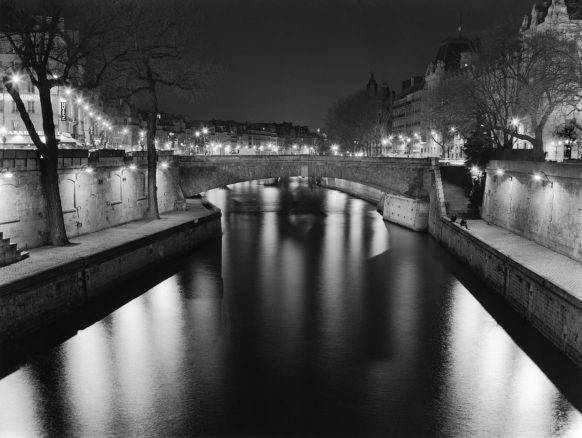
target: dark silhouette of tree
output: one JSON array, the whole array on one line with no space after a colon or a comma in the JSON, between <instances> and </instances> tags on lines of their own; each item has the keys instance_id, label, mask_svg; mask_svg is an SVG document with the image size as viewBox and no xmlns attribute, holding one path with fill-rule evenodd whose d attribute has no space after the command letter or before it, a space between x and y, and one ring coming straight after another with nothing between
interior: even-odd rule
<instances>
[{"instance_id":1,"label":"dark silhouette of tree","mask_svg":"<svg viewBox=\"0 0 582 438\"><path fill-rule=\"evenodd\" d=\"M161 105L161 97L169 93L175 93L182 97L196 98L205 88L211 73L210 63L203 62L200 49L195 38L198 15L190 3L177 0L158 1L154 0L125 0L120 15L124 23L123 29L119 34L119 46L114 49L113 53L123 53L104 74L104 81L107 95L126 100L133 108L146 115L147 129L148 183L148 207L145 218L159 219L156 174L158 158L155 141ZM112 59L112 54L105 54L101 57L106 60Z\"/></svg>"},{"instance_id":2,"label":"dark silhouette of tree","mask_svg":"<svg viewBox=\"0 0 582 438\"><path fill-rule=\"evenodd\" d=\"M374 94L361 90L340 99L329 108L324 122L330 141L339 143L342 151L354 153L361 152L369 155L381 145L382 138L387 135L387 116L382 99Z\"/></svg>"},{"instance_id":3,"label":"dark silhouette of tree","mask_svg":"<svg viewBox=\"0 0 582 438\"><path fill-rule=\"evenodd\" d=\"M64 223L59 189L57 168L58 158L58 144L51 100L51 88L83 83L84 65L88 57L99 47L106 47L112 42L109 38L115 21L110 8L105 8L97 1L37 1L19 2L7 0L0 0L0 44L13 55L13 60L0 70L3 85L15 103L26 129L39 153L41 181L47 203L48 243L54 245L64 245L68 243ZM22 99L19 78L32 84L38 91L40 102L44 139L39 135L29 115Z\"/></svg>"},{"instance_id":4,"label":"dark silhouette of tree","mask_svg":"<svg viewBox=\"0 0 582 438\"><path fill-rule=\"evenodd\" d=\"M427 127L432 140L441 147L441 156L445 157L449 155L449 150L453 143L455 137L459 136L466 140L476 128L478 118L477 109L472 99L467 99L465 95L469 85L470 79L461 71L452 76L444 78L436 84L427 86L423 99L422 115L423 125Z\"/></svg>"}]
</instances>

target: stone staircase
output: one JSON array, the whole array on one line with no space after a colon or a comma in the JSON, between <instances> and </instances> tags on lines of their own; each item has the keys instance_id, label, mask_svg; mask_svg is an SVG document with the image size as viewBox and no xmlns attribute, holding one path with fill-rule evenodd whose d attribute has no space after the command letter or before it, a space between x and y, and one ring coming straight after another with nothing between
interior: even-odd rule
<instances>
[{"instance_id":1,"label":"stone staircase","mask_svg":"<svg viewBox=\"0 0 582 438\"><path fill-rule=\"evenodd\" d=\"M10 239L4 238L2 233L0 231L0 266L5 266L9 264L13 263L28 257L29 253L28 252L17 249L17 244L13 243L10 243Z\"/></svg>"},{"instance_id":2,"label":"stone staircase","mask_svg":"<svg viewBox=\"0 0 582 438\"><path fill-rule=\"evenodd\" d=\"M448 217L452 215L462 216L468 213L469 207L469 200L467 196L465 196L465 192L464 188L455 185L449 182L443 181L443 187L446 209Z\"/></svg>"},{"instance_id":3,"label":"stone staircase","mask_svg":"<svg viewBox=\"0 0 582 438\"><path fill-rule=\"evenodd\" d=\"M479 214L477 209L471 205L468 197L466 194L465 182L462 177L462 172L464 172L464 168L452 169L448 168L445 172L442 172L442 184L447 216L450 217L454 215L460 218L479 218Z\"/></svg>"}]
</instances>

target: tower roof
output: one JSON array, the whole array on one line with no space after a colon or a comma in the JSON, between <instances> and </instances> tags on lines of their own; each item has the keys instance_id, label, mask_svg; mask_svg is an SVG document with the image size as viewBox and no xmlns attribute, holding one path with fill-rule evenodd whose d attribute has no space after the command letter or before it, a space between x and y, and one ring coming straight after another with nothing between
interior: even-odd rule
<instances>
[{"instance_id":1,"label":"tower roof","mask_svg":"<svg viewBox=\"0 0 582 438\"><path fill-rule=\"evenodd\" d=\"M446 71L452 71L460 69L461 53L468 52L472 52L476 51L477 41L472 39L461 37L455 38L448 38L442 41L437 52L434 62L435 64L439 61L443 63Z\"/></svg>"}]
</instances>

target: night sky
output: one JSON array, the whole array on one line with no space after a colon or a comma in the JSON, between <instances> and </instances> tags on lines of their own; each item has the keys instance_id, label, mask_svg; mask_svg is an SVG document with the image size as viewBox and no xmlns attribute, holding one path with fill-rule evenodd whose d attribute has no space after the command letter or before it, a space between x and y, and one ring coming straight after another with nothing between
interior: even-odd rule
<instances>
[{"instance_id":1,"label":"night sky","mask_svg":"<svg viewBox=\"0 0 582 438\"><path fill-rule=\"evenodd\" d=\"M393 89L400 90L401 81L413 75L424 75L428 64L432 61L441 40L456 36L460 13L462 14L463 34L470 37L477 36L495 22L509 16L520 18L531 11L533 0L200 0L196 0L204 17L200 26L202 46L223 71L215 76L214 83L206 95L195 102L171 109L198 120L227 119L256 122L287 121L316 128L323 127L323 120L328 107L339 98L364 86L373 70L379 83L386 82Z\"/></svg>"}]
</instances>

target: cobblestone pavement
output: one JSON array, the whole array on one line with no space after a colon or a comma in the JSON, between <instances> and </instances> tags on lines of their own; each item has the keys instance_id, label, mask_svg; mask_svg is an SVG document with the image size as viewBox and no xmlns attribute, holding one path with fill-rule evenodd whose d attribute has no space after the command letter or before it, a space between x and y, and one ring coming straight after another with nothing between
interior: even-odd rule
<instances>
[{"instance_id":1,"label":"cobblestone pavement","mask_svg":"<svg viewBox=\"0 0 582 438\"><path fill-rule=\"evenodd\" d=\"M484 220L469 220L468 224L470 233L508 257L544 278L578 299L582 301L582 264L568 257L553 251L534 242L495 225L488 225Z\"/></svg>"},{"instance_id":2,"label":"cobblestone pavement","mask_svg":"<svg viewBox=\"0 0 582 438\"><path fill-rule=\"evenodd\" d=\"M109 249L136 239L157 233L164 230L209 215L212 211L204 207L199 199L187 200L187 211L174 211L162 214L160 220L150 221L136 221L78 237L70 238L71 245L64 247L45 246L29 250L29 257L20 261L4 267L0 267L0 289L5 285L43 271L51 269L97 252Z\"/></svg>"}]
</instances>

